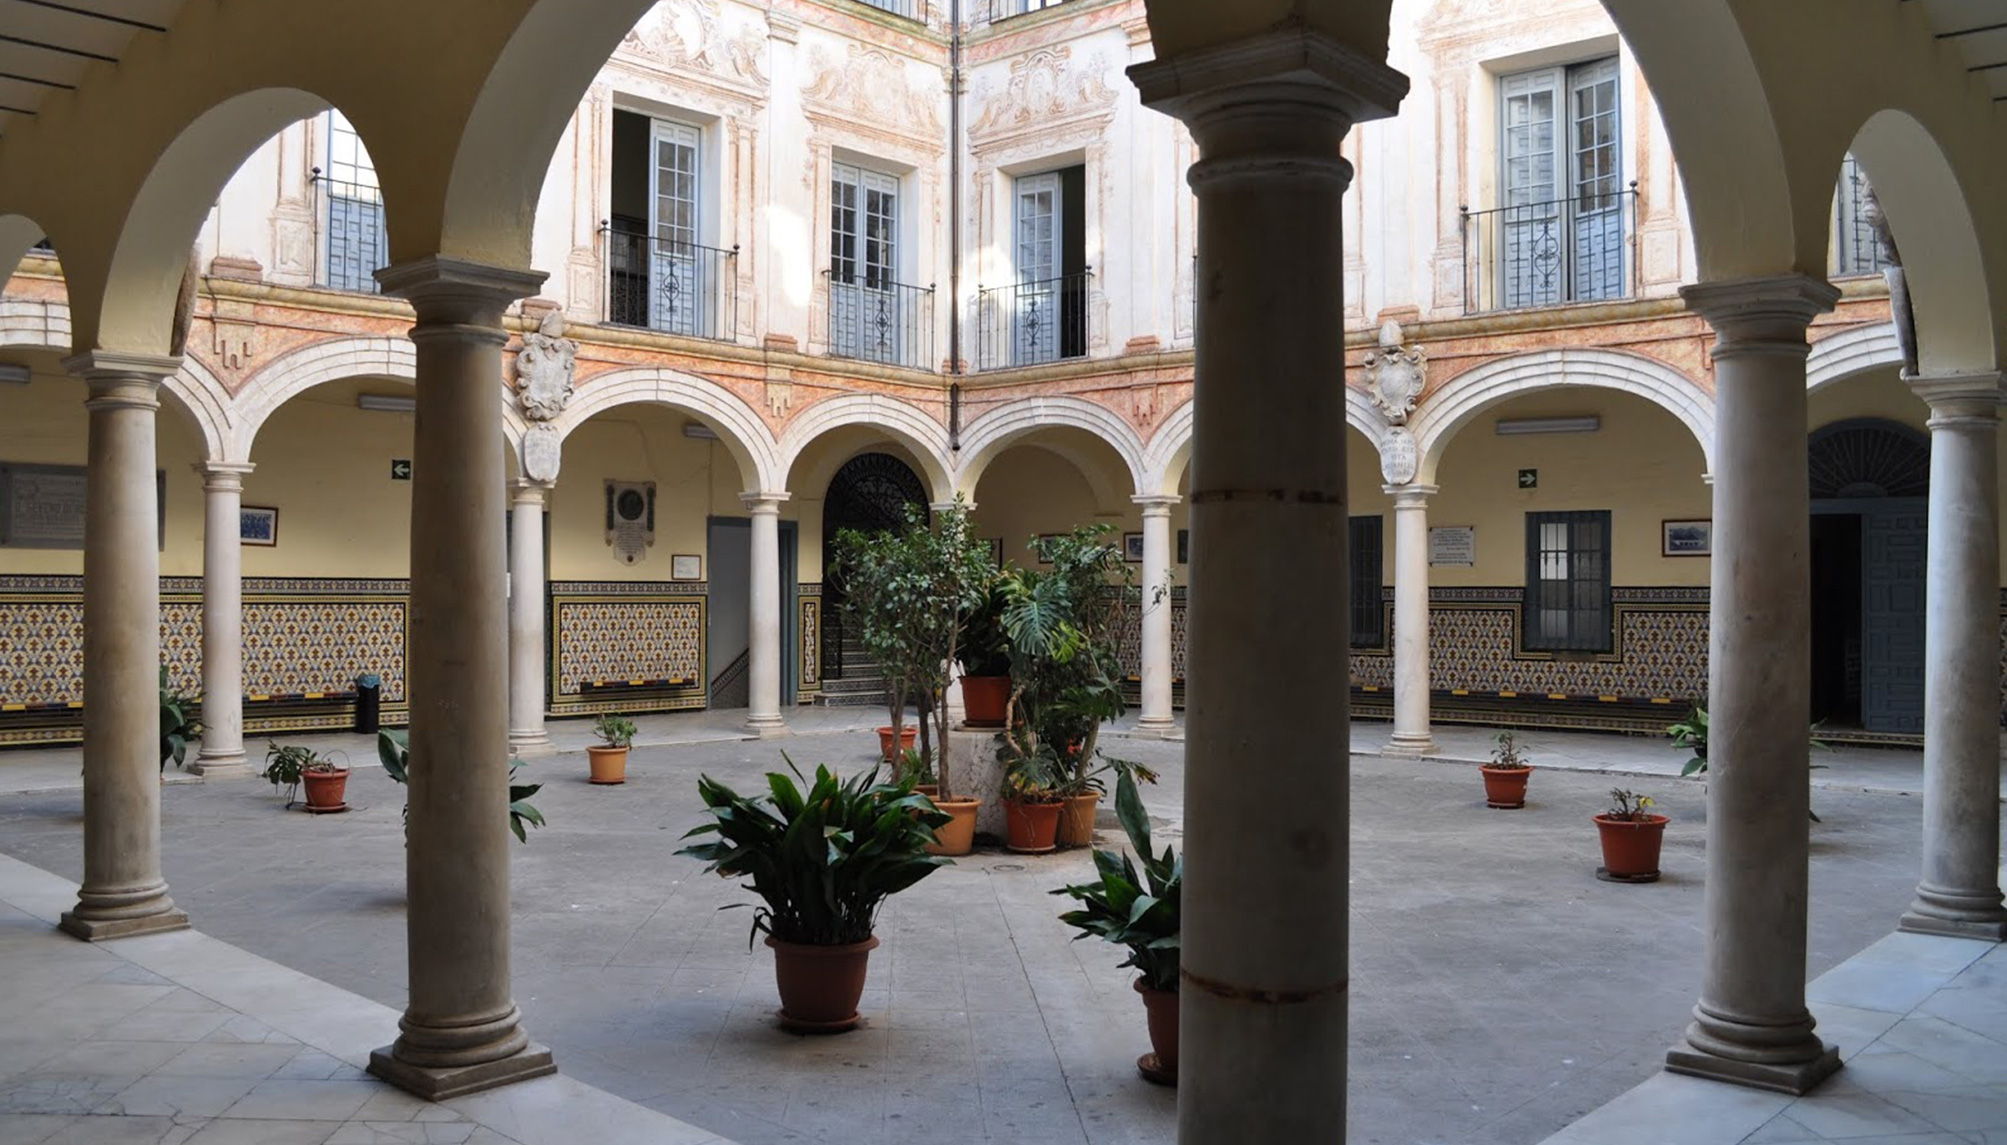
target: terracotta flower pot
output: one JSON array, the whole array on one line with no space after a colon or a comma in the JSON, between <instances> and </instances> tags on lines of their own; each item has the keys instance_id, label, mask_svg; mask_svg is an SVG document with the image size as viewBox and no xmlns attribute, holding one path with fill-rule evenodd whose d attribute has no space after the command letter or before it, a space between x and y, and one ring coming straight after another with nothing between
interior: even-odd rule
<instances>
[{"instance_id":1,"label":"terracotta flower pot","mask_svg":"<svg viewBox=\"0 0 2007 1145\"><path fill-rule=\"evenodd\" d=\"M885 763L891 764L896 762L895 755L892 744L892 727L882 726L876 729L879 739L881 755ZM918 730L916 725L905 725L900 729L899 748L901 753L915 745Z\"/></svg>"},{"instance_id":2,"label":"terracotta flower pot","mask_svg":"<svg viewBox=\"0 0 2007 1145\"><path fill-rule=\"evenodd\" d=\"M1008 850L1019 853L1044 853L1056 849L1056 837L1063 804L1058 802L1037 803L1006 799L1005 803Z\"/></svg>"},{"instance_id":3,"label":"terracotta flower pot","mask_svg":"<svg viewBox=\"0 0 2007 1145\"><path fill-rule=\"evenodd\" d=\"M939 785L935 783L923 783L915 785L914 789L915 793L923 795L931 799L936 799L939 795Z\"/></svg>"},{"instance_id":4,"label":"terracotta flower pot","mask_svg":"<svg viewBox=\"0 0 2007 1145\"><path fill-rule=\"evenodd\" d=\"M629 748L598 745L587 746L591 783L605 785L624 784Z\"/></svg>"},{"instance_id":5,"label":"terracotta flower pot","mask_svg":"<svg viewBox=\"0 0 2007 1145\"><path fill-rule=\"evenodd\" d=\"M1093 841L1094 824L1100 792L1090 791L1083 794L1067 797L1063 804L1057 827L1056 843L1061 846L1079 846L1090 845Z\"/></svg>"},{"instance_id":6,"label":"terracotta flower pot","mask_svg":"<svg viewBox=\"0 0 2007 1145\"><path fill-rule=\"evenodd\" d=\"M869 953L880 944L875 936L860 943L835 946L806 945L782 941L769 936L765 943L775 951L776 980L782 1004L779 1014L783 1027L804 1032L834 1033L852 1029L862 1021L857 1006L865 985Z\"/></svg>"},{"instance_id":7,"label":"terracotta flower pot","mask_svg":"<svg viewBox=\"0 0 2007 1145\"><path fill-rule=\"evenodd\" d=\"M307 809L314 811L326 811L344 808L345 785L350 773L348 768L332 771L305 771L300 774Z\"/></svg>"},{"instance_id":8,"label":"terracotta flower pot","mask_svg":"<svg viewBox=\"0 0 2007 1145\"><path fill-rule=\"evenodd\" d=\"M946 799L934 798L936 808L951 817L950 822L935 830L938 842L925 847L929 853L954 856L970 854L973 849L977 812L980 806L980 799Z\"/></svg>"},{"instance_id":9,"label":"terracotta flower pot","mask_svg":"<svg viewBox=\"0 0 2007 1145\"><path fill-rule=\"evenodd\" d=\"M1479 766L1485 787L1487 805L1492 808L1509 809L1523 808L1525 801L1525 791L1532 768L1501 768Z\"/></svg>"},{"instance_id":10,"label":"terracotta flower pot","mask_svg":"<svg viewBox=\"0 0 2007 1145\"><path fill-rule=\"evenodd\" d=\"M961 682L966 724L971 727L1000 728L1004 726L1010 693L1011 683L1009 676L963 676Z\"/></svg>"},{"instance_id":11,"label":"terracotta flower pot","mask_svg":"<svg viewBox=\"0 0 2007 1145\"><path fill-rule=\"evenodd\" d=\"M1139 976L1133 983L1145 1006L1152 1053L1139 1060L1138 1067L1144 1077L1153 1082L1175 1086L1178 1066L1179 1044L1179 997L1177 992L1152 989L1145 984L1145 979Z\"/></svg>"},{"instance_id":12,"label":"terracotta flower pot","mask_svg":"<svg viewBox=\"0 0 2007 1145\"><path fill-rule=\"evenodd\" d=\"M1614 820L1602 813L1593 817L1599 828L1605 871L1615 879L1654 880L1658 875L1663 836L1669 817L1662 815L1647 815L1643 821Z\"/></svg>"}]
</instances>

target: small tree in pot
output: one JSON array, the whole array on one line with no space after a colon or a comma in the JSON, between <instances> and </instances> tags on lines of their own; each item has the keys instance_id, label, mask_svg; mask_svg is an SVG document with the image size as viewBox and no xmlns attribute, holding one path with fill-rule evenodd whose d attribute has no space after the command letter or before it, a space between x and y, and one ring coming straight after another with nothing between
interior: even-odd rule
<instances>
[{"instance_id":1,"label":"small tree in pot","mask_svg":"<svg viewBox=\"0 0 2007 1145\"><path fill-rule=\"evenodd\" d=\"M1515 809L1524 807L1527 783L1532 769L1524 754L1517 746L1514 733L1509 730L1497 732L1491 760L1479 766L1485 787L1487 806L1502 809Z\"/></svg>"},{"instance_id":2,"label":"small tree in pot","mask_svg":"<svg viewBox=\"0 0 2007 1145\"><path fill-rule=\"evenodd\" d=\"M1116 810L1135 854L1141 861L1141 873L1128 855L1100 849L1093 853L1098 877L1093 883L1063 887L1052 892L1079 900L1083 907L1060 915L1062 921L1082 931L1076 938L1097 937L1128 948L1130 956L1120 965L1138 970L1134 986L1145 1002L1153 1051L1138 1060L1138 1069L1146 1079L1161 1084L1175 1084L1178 1060L1178 998L1180 955L1182 861L1168 845L1159 856L1154 851L1147 817L1134 776L1125 771L1117 779Z\"/></svg>"},{"instance_id":3,"label":"small tree in pot","mask_svg":"<svg viewBox=\"0 0 2007 1145\"><path fill-rule=\"evenodd\" d=\"M907 778L892 784L880 784L878 765L841 782L825 767L819 767L811 784L783 754L792 774L768 772L768 795L746 798L707 776L699 778L699 795L715 819L690 830L685 836L716 835L715 840L687 845L676 853L708 862L707 871L751 880L744 886L760 896L748 940L764 931L775 956L783 1025L806 1032L838 1032L856 1027L869 952L879 944L872 933L877 913L886 898L911 886L950 860L926 852L936 829L949 821ZM809 784L805 793L795 780Z\"/></svg>"}]
</instances>

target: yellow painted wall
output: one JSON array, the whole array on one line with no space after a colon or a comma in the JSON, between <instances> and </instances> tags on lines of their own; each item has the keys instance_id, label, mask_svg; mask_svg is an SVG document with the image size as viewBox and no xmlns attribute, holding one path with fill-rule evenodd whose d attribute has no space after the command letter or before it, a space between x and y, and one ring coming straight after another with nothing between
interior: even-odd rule
<instances>
[{"instance_id":1,"label":"yellow painted wall","mask_svg":"<svg viewBox=\"0 0 2007 1145\"><path fill-rule=\"evenodd\" d=\"M263 426L253 444L252 459L257 468L244 479L243 504L278 508L277 546L244 546L243 569L245 576L402 578L409 575L411 482L391 479L392 459L411 459L414 417L411 413L367 411L355 406L359 392L410 396L410 387L391 382L354 379L321 385L286 402Z\"/></svg>"},{"instance_id":2,"label":"yellow painted wall","mask_svg":"<svg viewBox=\"0 0 2007 1145\"><path fill-rule=\"evenodd\" d=\"M1034 568L1037 563L1029 542L1034 535L1067 532L1077 527L1104 523L1112 527L1111 543L1121 543L1121 533L1142 531L1140 509L1129 498L1133 495L1125 476L1120 486L1119 504L1097 504L1093 487L1073 461L1037 444L1019 444L998 453L983 473L975 493L974 533L983 539L1002 537L1005 561ZM1184 527L1174 512L1173 529ZM1097 474L1106 487L1109 473Z\"/></svg>"},{"instance_id":3,"label":"yellow painted wall","mask_svg":"<svg viewBox=\"0 0 2007 1145\"><path fill-rule=\"evenodd\" d=\"M1706 465L1700 445L1675 417L1645 399L1601 389L1566 387L1514 399L1484 412L1465 425L1448 445L1438 473L1439 493L1430 501L1430 526L1476 526L1476 565L1470 568L1433 567L1430 580L1434 587L1515 586L1525 582L1525 513L1538 511L1611 510L1613 538L1612 584L1619 586L1707 585L1709 560L1660 556L1663 520L1711 517L1711 488L1701 479ZM1494 432L1497 419L1596 414L1603 422L1595 433L1504 437ZM1538 470L1538 488L1518 489L1516 472L1523 467Z\"/></svg>"}]
</instances>

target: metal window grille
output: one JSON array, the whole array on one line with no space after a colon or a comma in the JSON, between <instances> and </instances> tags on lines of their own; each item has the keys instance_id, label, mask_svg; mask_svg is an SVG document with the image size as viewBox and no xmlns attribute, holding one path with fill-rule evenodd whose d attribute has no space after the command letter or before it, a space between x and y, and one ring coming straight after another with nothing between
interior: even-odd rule
<instances>
[{"instance_id":1,"label":"metal window grille","mask_svg":"<svg viewBox=\"0 0 2007 1145\"><path fill-rule=\"evenodd\" d=\"M899 182L891 175L838 163L832 169L829 286L829 346L831 355L918 368L933 368L932 289L898 282Z\"/></svg>"},{"instance_id":2,"label":"metal window grille","mask_svg":"<svg viewBox=\"0 0 2007 1145\"><path fill-rule=\"evenodd\" d=\"M322 202L321 220L324 248L319 285L342 290L372 293L379 291L373 272L389 263L388 237L383 199L372 161L358 134L339 112L330 111L327 120L327 167L313 171Z\"/></svg>"},{"instance_id":3,"label":"metal window grille","mask_svg":"<svg viewBox=\"0 0 2007 1145\"><path fill-rule=\"evenodd\" d=\"M1873 225L1867 219L1865 209L1869 186L1864 173L1852 155L1846 154L1836 188L1833 225L1834 233L1834 252L1832 274L1838 276L1879 274L1890 265L1884 256Z\"/></svg>"},{"instance_id":4,"label":"metal window grille","mask_svg":"<svg viewBox=\"0 0 2007 1145\"><path fill-rule=\"evenodd\" d=\"M864 4L892 14L910 19L925 21L925 0L859 0Z\"/></svg>"},{"instance_id":5,"label":"metal window grille","mask_svg":"<svg viewBox=\"0 0 2007 1145\"><path fill-rule=\"evenodd\" d=\"M1058 6L1067 0L992 0L989 9L989 22L994 23L1028 13Z\"/></svg>"},{"instance_id":6,"label":"metal window grille","mask_svg":"<svg viewBox=\"0 0 2007 1145\"><path fill-rule=\"evenodd\" d=\"M1354 516L1349 519L1349 537L1351 646L1355 648L1377 648L1385 645L1383 594L1383 518L1379 516Z\"/></svg>"},{"instance_id":7,"label":"metal window grille","mask_svg":"<svg viewBox=\"0 0 2007 1145\"><path fill-rule=\"evenodd\" d=\"M606 241L608 276L607 321L611 324L646 328L679 335L717 340L730 340L736 331L737 251L661 239L610 224L602 232Z\"/></svg>"},{"instance_id":8,"label":"metal window grille","mask_svg":"<svg viewBox=\"0 0 2007 1145\"><path fill-rule=\"evenodd\" d=\"M1536 651L1611 651L1612 644L1610 549L1610 511L1528 512L1527 516L1527 583L1523 615L1522 647Z\"/></svg>"}]
</instances>

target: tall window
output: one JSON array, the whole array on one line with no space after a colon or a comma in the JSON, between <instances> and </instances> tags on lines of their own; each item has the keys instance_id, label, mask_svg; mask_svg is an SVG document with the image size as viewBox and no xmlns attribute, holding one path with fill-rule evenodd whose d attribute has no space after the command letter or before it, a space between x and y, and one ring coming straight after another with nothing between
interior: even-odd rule
<instances>
[{"instance_id":1,"label":"tall window","mask_svg":"<svg viewBox=\"0 0 2007 1145\"><path fill-rule=\"evenodd\" d=\"M991 15L992 22L1027 13L1057 6L1065 0L992 0Z\"/></svg>"},{"instance_id":2,"label":"tall window","mask_svg":"<svg viewBox=\"0 0 2007 1145\"><path fill-rule=\"evenodd\" d=\"M917 20L924 19L925 9L925 0L861 0L861 2L893 14Z\"/></svg>"},{"instance_id":3,"label":"tall window","mask_svg":"<svg viewBox=\"0 0 2007 1145\"><path fill-rule=\"evenodd\" d=\"M1557 651L1610 651L1612 644L1609 510L1527 513L1527 583L1522 644L1528 650Z\"/></svg>"},{"instance_id":4,"label":"tall window","mask_svg":"<svg viewBox=\"0 0 2007 1145\"><path fill-rule=\"evenodd\" d=\"M1869 220L1866 210L1869 188L1865 175L1852 155L1844 156L1835 195L1833 276L1878 274L1889 265L1877 239L1875 228Z\"/></svg>"},{"instance_id":5,"label":"tall window","mask_svg":"<svg viewBox=\"0 0 2007 1145\"><path fill-rule=\"evenodd\" d=\"M609 321L693 337L731 338L736 288L735 252L702 245L710 223L704 190L703 147L701 129L684 122L615 111L611 168L612 212L608 225Z\"/></svg>"},{"instance_id":6,"label":"tall window","mask_svg":"<svg viewBox=\"0 0 2007 1145\"><path fill-rule=\"evenodd\" d=\"M1353 516L1349 520L1351 647L1378 648L1385 645L1383 597L1383 519L1379 516Z\"/></svg>"},{"instance_id":7,"label":"tall window","mask_svg":"<svg viewBox=\"0 0 2007 1145\"><path fill-rule=\"evenodd\" d=\"M326 122L327 165L317 176L324 198L323 230L325 250L320 284L342 290L375 292L378 288L372 273L389 262L383 200L373 163L358 134L339 111L329 111Z\"/></svg>"},{"instance_id":8,"label":"tall window","mask_svg":"<svg viewBox=\"0 0 2007 1145\"><path fill-rule=\"evenodd\" d=\"M984 369L1033 365L1087 354L1087 297L1088 269L1085 259L1085 167L1077 166L1020 176L1013 180L1011 203L1011 285L982 291L980 365Z\"/></svg>"},{"instance_id":9,"label":"tall window","mask_svg":"<svg viewBox=\"0 0 2007 1145\"><path fill-rule=\"evenodd\" d=\"M830 347L833 354L891 363L901 363L905 322L901 322L902 298L897 280L899 184L895 176L844 164L834 164L831 183Z\"/></svg>"},{"instance_id":10,"label":"tall window","mask_svg":"<svg viewBox=\"0 0 2007 1145\"><path fill-rule=\"evenodd\" d=\"M1499 296L1504 309L1616 298L1625 295L1624 240L1626 199L1621 179L1617 60L1613 57L1566 67L1550 67L1503 77L1500 82L1500 199L1495 245L1498 252Z\"/></svg>"}]
</instances>

